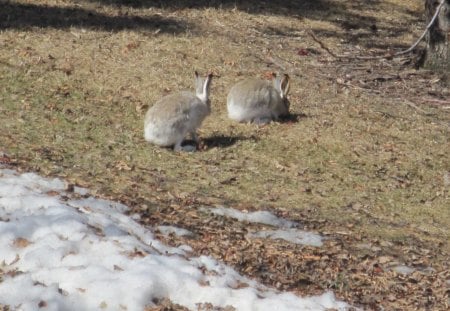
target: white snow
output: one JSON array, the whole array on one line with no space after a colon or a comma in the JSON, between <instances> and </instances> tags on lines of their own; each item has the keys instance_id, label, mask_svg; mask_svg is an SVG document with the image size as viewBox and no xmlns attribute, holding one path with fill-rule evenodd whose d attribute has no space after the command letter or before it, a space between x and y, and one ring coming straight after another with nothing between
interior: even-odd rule
<instances>
[{"instance_id":1,"label":"white snow","mask_svg":"<svg viewBox=\"0 0 450 311\"><path fill-rule=\"evenodd\" d=\"M209 303L219 307L232 306L239 310L325 310L329 308L343 310L349 307L346 303L336 300L332 292L327 292L319 296L300 297L290 293L276 291L240 275L233 269L209 257L205 256L190 258L186 251L189 247L174 248L163 244L154 238L152 232L122 213L128 208L121 204L92 197L79 200L70 199L70 194L64 192L65 186L61 180L42 178L33 173L20 174L14 171L0 168L0 269L3 273L0 283L0 303L17 310L45 310L144 310L145 306L153 306L153 299L168 298L174 302L196 311L198 303ZM249 287L238 286L243 283Z\"/></svg>"},{"instance_id":2,"label":"white snow","mask_svg":"<svg viewBox=\"0 0 450 311\"><path fill-rule=\"evenodd\" d=\"M322 237L314 233L299 230L295 229L286 229L282 230L278 229L276 230L268 230L258 231L254 233L250 233L248 236L252 238L263 238L278 239L282 239L295 244L309 245L318 247L323 245L322 241Z\"/></svg>"},{"instance_id":3,"label":"white snow","mask_svg":"<svg viewBox=\"0 0 450 311\"><path fill-rule=\"evenodd\" d=\"M161 226L157 226L157 230L161 232L162 234L167 236L171 234L174 234L178 236L192 236L193 234L191 231L173 226L163 225L159 225Z\"/></svg>"},{"instance_id":4,"label":"white snow","mask_svg":"<svg viewBox=\"0 0 450 311\"><path fill-rule=\"evenodd\" d=\"M259 238L282 239L292 243L315 246L323 246L322 237L318 234L301 230L294 228L297 224L294 222L280 218L267 211L261 211L245 213L235 209L218 206L220 207L208 208L203 209L217 215L233 218L239 221L244 221L252 223L259 223L279 228L275 230L267 230L252 232L248 233L248 237L253 238Z\"/></svg>"},{"instance_id":5,"label":"white snow","mask_svg":"<svg viewBox=\"0 0 450 311\"><path fill-rule=\"evenodd\" d=\"M209 211L217 215L229 217L236 219L239 221L245 221L253 223L259 223L269 225L276 227L290 228L295 226L294 222L279 218L271 213L267 211L261 211L245 213L238 210L232 208L228 208L221 206L207 209Z\"/></svg>"},{"instance_id":6,"label":"white snow","mask_svg":"<svg viewBox=\"0 0 450 311\"><path fill-rule=\"evenodd\" d=\"M404 265L399 265L394 267L391 269L400 274L407 275L408 275L414 272L415 270L414 268Z\"/></svg>"}]
</instances>

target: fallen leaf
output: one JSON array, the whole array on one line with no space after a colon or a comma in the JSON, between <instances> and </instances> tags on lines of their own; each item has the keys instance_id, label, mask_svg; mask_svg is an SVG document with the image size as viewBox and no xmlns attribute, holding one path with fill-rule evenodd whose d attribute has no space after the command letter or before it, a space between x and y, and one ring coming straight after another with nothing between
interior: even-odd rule
<instances>
[{"instance_id":1,"label":"fallen leaf","mask_svg":"<svg viewBox=\"0 0 450 311\"><path fill-rule=\"evenodd\" d=\"M124 271L124 269L117 265L115 265L113 266L115 271Z\"/></svg>"},{"instance_id":2,"label":"fallen leaf","mask_svg":"<svg viewBox=\"0 0 450 311\"><path fill-rule=\"evenodd\" d=\"M309 55L309 51L308 50L304 48L301 48L297 50L297 55L302 56L307 56Z\"/></svg>"},{"instance_id":3,"label":"fallen leaf","mask_svg":"<svg viewBox=\"0 0 450 311\"><path fill-rule=\"evenodd\" d=\"M132 169L127 163L123 161L120 161L116 163L115 168L119 170L120 171L131 171Z\"/></svg>"},{"instance_id":4,"label":"fallen leaf","mask_svg":"<svg viewBox=\"0 0 450 311\"><path fill-rule=\"evenodd\" d=\"M5 154L1 155L0 156L0 164L10 164L11 162L11 160L9 156Z\"/></svg>"},{"instance_id":5,"label":"fallen leaf","mask_svg":"<svg viewBox=\"0 0 450 311\"><path fill-rule=\"evenodd\" d=\"M24 248L31 244L31 242L30 242L26 239L21 237L14 239L13 245L18 248Z\"/></svg>"},{"instance_id":6,"label":"fallen leaf","mask_svg":"<svg viewBox=\"0 0 450 311\"><path fill-rule=\"evenodd\" d=\"M199 283L199 285L203 287L210 286L210 285L209 281L205 280L201 280L197 283Z\"/></svg>"},{"instance_id":7,"label":"fallen leaf","mask_svg":"<svg viewBox=\"0 0 450 311\"><path fill-rule=\"evenodd\" d=\"M235 289L240 289L249 287L249 284L247 283L242 282L238 281L236 283L229 286L230 288Z\"/></svg>"},{"instance_id":8,"label":"fallen leaf","mask_svg":"<svg viewBox=\"0 0 450 311\"><path fill-rule=\"evenodd\" d=\"M59 195L59 192L54 190L49 190L51 191L47 191L46 194L46 195L51 196L55 196Z\"/></svg>"},{"instance_id":9,"label":"fallen leaf","mask_svg":"<svg viewBox=\"0 0 450 311\"><path fill-rule=\"evenodd\" d=\"M126 47L128 51L133 50L139 47L140 46L140 42L132 41L134 42L130 42L126 44Z\"/></svg>"},{"instance_id":10,"label":"fallen leaf","mask_svg":"<svg viewBox=\"0 0 450 311\"><path fill-rule=\"evenodd\" d=\"M146 256L146 252L145 254L143 251L135 249L133 252L128 252L127 255L129 258L144 257Z\"/></svg>"}]
</instances>

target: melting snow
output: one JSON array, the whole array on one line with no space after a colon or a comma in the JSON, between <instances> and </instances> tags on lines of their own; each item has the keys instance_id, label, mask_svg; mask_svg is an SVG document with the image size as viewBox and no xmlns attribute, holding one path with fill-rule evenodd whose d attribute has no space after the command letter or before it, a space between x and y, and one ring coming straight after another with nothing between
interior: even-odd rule
<instances>
[{"instance_id":1,"label":"melting snow","mask_svg":"<svg viewBox=\"0 0 450 311\"><path fill-rule=\"evenodd\" d=\"M193 234L191 231L173 226L160 225L162 226L157 226L157 228L162 234L167 236L171 234L174 234L178 236L192 236Z\"/></svg>"},{"instance_id":2,"label":"melting snow","mask_svg":"<svg viewBox=\"0 0 450 311\"><path fill-rule=\"evenodd\" d=\"M217 215L229 217L236 219L239 221L245 221L255 223L259 223L269 225L276 227L290 228L295 226L295 222L289 221L278 217L269 212L265 211L261 211L245 213L238 210L231 208L227 208L222 206L208 209L211 212Z\"/></svg>"},{"instance_id":3,"label":"melting snow","mask_svg":"<svg viewBox=\"0 0 450 311\"><path fill-rule=\"evenodd\" d=\"M348 305L336 299L331 291L322 295L303 298L290 293L276 291L240 275L233 269L209 257L189 258L185 251L188 247L177 248L166 246L154 238L151 232L122 213L127 209L124 205L91 197L80 200L67 199L63 181L56 179L45 179L31 173L19 174L11 170L0 169L0 269L5 272L0 283L0 303L22 310L39 310L44 304L47 310L142 310L147 306L152 306L155 298L166 298L191 309L197 309L196 304L207 302L219 307L232 306L239 310L319 310L334 309L345 310ZM255 219L271 219L279 224L284 222L261 212ZM248 287L241 288L242 283L248 284Z\"/></svg>"},{"instance_id":4,"label":"melting snow","mask_svg":"<svg viewBox=\"0 0 450 311\"><path fill-rule=\"evenodd\" d=\"M279 230L264 230L249 234L250 237L262 238L281 239L285 240L292 243L299 244L315 246L321 246L323 245L322 241L322 237L316 234L309 232L299 230L295 229L287 229L283 230L277 229Z\"/></svg>"},{"instance_id":5,"label":"melting snow","mask_svg":"<svg viewBox=\"0 0 450 311\"><path fill-rule=\"evenodd\" d=\"M415 270L415 269L405 265L399 265L392 268L395 272L400 273L398 274L408 275L414 272Z\"/></svg>"},{"instance_id":6,"label":"melting snow","mask_svg":"<svg viewBox=\"0 0 450 311\"><path fill-rule=\"evenodd\" d=\"M267 211L261 211L246 213L240 211L232 208L221 207L219 207L204 209L217 215L229 217L236 219L239 221L244 221L264 224L279 228L276 230L267 230L254 232L247 235L251 238L259 238L282 239L292 243L315 246L322 246L322 236L314 233L293 228L297 225L297 223L280 218Z\"/></svg>"}]
</instances>

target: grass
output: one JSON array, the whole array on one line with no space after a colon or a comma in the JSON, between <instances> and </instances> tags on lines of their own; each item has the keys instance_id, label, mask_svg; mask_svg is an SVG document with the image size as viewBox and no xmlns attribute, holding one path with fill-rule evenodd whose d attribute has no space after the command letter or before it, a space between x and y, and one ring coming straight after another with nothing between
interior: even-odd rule
<instances>
[{"instance_id":1,"label":"grass","mask_svg":"<svg viewBox=\"0 0 450 311\"><path fill-rule=\"evenodd\" d=\"M422 0L390 1L371 4L361 1L283 2L280 8L246 7L226 1L209 5L204 2L178 2L178 6L169 1L165 6L142 0L133 7L122 1L13 1L5 12L17 19L0 25L0 83L1 149L18 162L21 168L64 178L73 183L91 188L99 195L127 201L142 209L154 208L175 198L191 198L201 203L223 203L247 209L269 209L288 210L303 221L325 220L329 231L345 230L380 240L408 243L413 239L425 241L448 253L450 249L450 220L448 175L450 171L448 112L442 105L420 106L429 116L404 103L405 97L418 103L431 96L442 99L449 91L444 77L412 69L395 61L370 63L338 62L329 57L306 33L311 28L332 48L340 53L384 52L387 46L404 47L409 45L422 29L424 22L421 18ZM181 89L193 89L193 70L205 73L210 70L216 75L212 87L212 113L199 132L205 143L204 151L193 153L176 153L147 144L143 138L143 118L147 108L163 95ZM280 66L267 60L267 55L276 55L291 75L291 108L299 120L260 127L249 124L237 124L227 119L225 103L227 91L233 83L245 76L263 76L272 71L281 71ZM48 25L38 20L19 18L26 4L30 16L39 6L52 22ZM404 78L374 82L378 78L393 74ZM298 49L311 49L307 56L298 55ZM70 8L76 8L78 15L72 16ZM95 20L87 24L89 15Z\"/></svg>"},{"instance_id":2,"label":"grass","mask_svg":"<svg viewBox=\"0 0 450 311\"><path fill-rule=\"evenodd\" d=\"M315 76L307 61L297 64L302 70L300 76L293 77L292 108L294 113L305 115L296 123L274 124L264 128L234 123L226 119L225 100L227 88L242 75L257 75L271 69L253 56L262 54L264 48L255 36L248 46L227 43L230 39L226 32L220 37L216 33L148 36L137 31L110 33L74 27L68 30L34 28L25 32L13 29L3 32L2 37L7 46L2 53L3 66L2 73L3 122L7 135L6 150L47 174L66 175L105 193L121 193L131 186L144 198L149 185L155 184L168 191L187 192L193 195L212 196L231 202L244 202L256 206L307 209L314 205L321 216L331 217L356 202L367 206L373 216L399 215L392 220L418 223L437 234L442 234L442 228L450 228L449 218L439 216L449 213L446 203L448 187L443 186L443 176L448 170L448 128L434 123L432 118L417 115L407 106L397 106L363 93L337 94L336 86ZM142 119L147 107L163 94L175 90L192 88L192 72L194 67L203 72L211 70L221 77L213 82L213 113L201 130L202 137L214 144L214 137L221 137L226 144L193 154L178 154L146 144L142 137ZM259 22L260 17L209 8L205 16L207 21L223 15L222 23L228 22L231 17L254 19L253 24ZM202 10L181 10L183 19L199 17ZM270 16L275 24L292 23L297 20ZM344 212L335 222L353 222L353 218ZM400 119L385 117L378 111L388 111L404 117ZM157 170L161 176L148 175L145 170ZM244 32L235 41L246 41ZM361 229L368 230L367 224L362 220ZM442 238L449 238L448 231Z\"/></svg>"}]
</instances>

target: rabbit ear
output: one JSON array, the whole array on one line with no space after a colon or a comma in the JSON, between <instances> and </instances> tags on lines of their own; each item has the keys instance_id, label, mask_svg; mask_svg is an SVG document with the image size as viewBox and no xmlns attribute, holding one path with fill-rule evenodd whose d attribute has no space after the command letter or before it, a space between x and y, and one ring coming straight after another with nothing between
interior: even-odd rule
<instances>
[{"instance_id":1,"label":"rabbit ear","mask_svg":"<svg viewBox=\"0 0 450 311\"><path fill-rule=\"evenodd\" d=\"M290 88L290 78L288 74L284 74L282 78L281 77L280 86L280 90L283 95L283 97L286 97L288 95Z\"/></svg>"},{"instance_id":2,"label":"rabbit ear","mask_svg":"<svg viewBox=\"0 0 450 311\"><path fill-rule=\"evenodd\" d=\"M209 73L206 78L203 85L203 94L206 94L206 98L210 97L209 96L210 86L213 75L212 73Z\"/></svg>"},{"instance_id":3,"label":"rabbit ear","mask_svg":"<svg viewBox=\"0 0 450 311\"><path fill-rule=\"evenodd\" d=\"M199 77L197 71L196 74L196 94L203 102L207 102L209 97L210 86L213 75L212 73L208 74L208 75L205 80Z\"/></svg>"},{"instance_id":4,"label":"rabbit ear","mask_svg":"<svg viewBox=\"0 0 450 311\"><path fill-rule=\"evenodd\" d=\"M284 98L286 97L289 91L290 84L289 83L289 77L287 74L283 74L283 75L274 79L273 82L275 89L279 92L281 97Z\"/></svg>"},{"instance_id":5,"label":"rabbit ear","mask_svg":"<svg viewBox=\"0 0 450 311\"><path fill-rule=\"evenodd\" d=\"M202 85L202 81L203 82L197 71L194 71L194 75L195 81L196 90L198 90L200 85Z\"/></svg>"},{"instance_id":6,"label":"rabbit ear","mask_svg":"<svg viewBox=\"0 0 450 311\"><path fill-rule=\"evenodd\" d=\"M197 71L194 71L195 83L195 91L197 96L200 96L203 92L203 80L199 75Z\"/></svg>"},{"instance_id":7,"label":"rabbit ear","mask_svg":"<svg viewBox=\"0 0 450 311\"><path fill-rule=\"evenodd\" d=\"M289 94L289 89L290 85L289 80L290 80L289 75L285 74L283 74L283 76L278 78L277 88L280 92L281 97L284 98Z\"/></svg>"}]
</instances>

